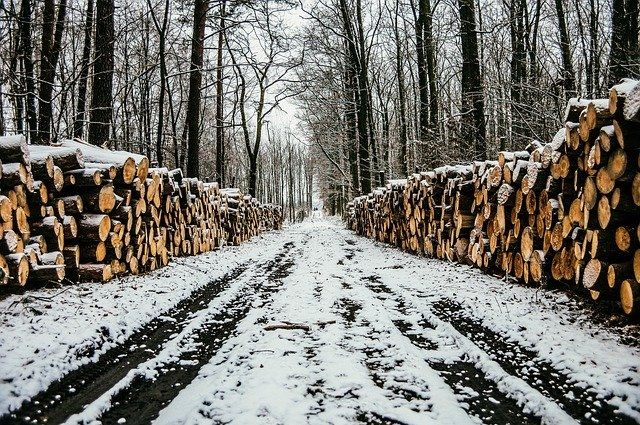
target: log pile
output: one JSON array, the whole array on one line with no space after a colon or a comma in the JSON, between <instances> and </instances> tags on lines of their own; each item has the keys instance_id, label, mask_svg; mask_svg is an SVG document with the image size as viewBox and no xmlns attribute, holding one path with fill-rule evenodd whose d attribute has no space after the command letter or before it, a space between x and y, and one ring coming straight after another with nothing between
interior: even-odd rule
<instances>
[{"instance_id":1,"label":"log pile","mask_svg":"<svg viewBox=\"0 0 640 425\"><path fill-rule=\"evenodd\" d=\"M28 146L23 136L0 137L0 284L24 285L38 282L83 281L108 281L114 276L127 273L136 274L167 265L171 257L193 255L213 250L230 243L239 244L263 231L282 228L282 210L279 206L263 205L237 189L221 190L216 183L205 183L196 179L183 177L181 171L164 168L149 168L149 160L144 156L122 151L113 151L74 140L66 140L54 146Z\"/></svg>"},{"instance_id":2,"label":"log pile","mask_svg":"<svg viewBox=\"0 0 640 425\"><path fill-rule=\"evenodd\" d=\"M620 304L625 314L640 316L640 85L635 80L625 80L611 89L609 99L570 99L565 112L565 125L549 143L532 142L524 151L499 153L497 158L465 165L443 167L409 176L407 180L395 180L365 196L358 197L349 204L346 217L348 227L362 235L395 245L412 253L475 265L488 273L512 277L526 284L559 286L573 289L595 300L614 300Z\"/></svg>"}]
</instances>

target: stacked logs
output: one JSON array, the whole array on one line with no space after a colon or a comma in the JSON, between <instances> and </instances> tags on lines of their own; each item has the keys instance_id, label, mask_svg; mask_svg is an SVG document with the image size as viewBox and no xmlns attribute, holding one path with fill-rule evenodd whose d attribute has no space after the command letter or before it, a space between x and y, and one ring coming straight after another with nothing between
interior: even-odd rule
<instances>
[{"instance_id":1,"label":"stacked logs","mask_svg":"<svg viewBox=\"0 0 640 425\"><path fill-rule=\"evenodd\" d=\"M183 177L181 171L164 168L149 168L149 160L144 156L122 151L113 151L74 140L66 140L54 146L28 146L22 136L0 137L0 159L2 163L0 182L0 284L24 285L28 283L62 281L65 277L70 281L106 281L117 275L127 273L136 274L167 265L171 257L197 254L213 250L229 243L238 244L263 231L280 228L282 224L282 210L278 207L264 205L235 189L229 191L221 190L216 183L205 183L196 179Z\"/></svg>"},{"instance_id":2,"label":"stacked logs","mask_svg":"<svg viewBox=\"0 0 640 425\"><path fill-rule=\"evenodd\" d=\"M0 284L24 285L28 281L61 281L65 276L63 248L59 242L64 239L64 232L75 232L75 223L71 220L64 220L60 214L64 207L62 201L53 202L47 209L45 205L49 199L57 200L56 193L62 182L62 174L59 168L54 166L52 158L47 156L32 157L24 138L19 136L0 138L0 158L2 162L0 174Z\"/></svg>"},{"instance_id":3,"label":"stacked logs","mask_svg":"<svg viewBox=\"0 0 640 425\"><path fill-rule=\"evenodd\" d=\"M616 300L627 315L640 315L640 160L640 83L625 79L611 90L609 99L570 99L565 112L565 126L546 145L534 140L524 151L500 152L495 159L457 166L447 166L409 176L406 180L391 181L384 187L357 198L349 204L346 220L349 227L362 235L395 245L412 253L474 265L489 273L512 277L526 284L561 286L571 288L596 300Z\"/></svg>"}]
</instances>

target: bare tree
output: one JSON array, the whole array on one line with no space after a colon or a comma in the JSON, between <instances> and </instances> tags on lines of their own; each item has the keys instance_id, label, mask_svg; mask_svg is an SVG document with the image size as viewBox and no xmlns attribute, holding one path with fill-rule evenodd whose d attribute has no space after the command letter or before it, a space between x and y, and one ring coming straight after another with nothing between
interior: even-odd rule
<instances>
[{"instance_id":1,"label":"bare tree","mask_svg":"<svg viewBox=\"0 0 640 425\"><path fill-rule=\"evenodd\" d=\"M113 106L113 92L114 44L114 0L97 0L96 7L95 52L94 59L91 104L91 121L89 127L89 141L94 144L101 144L109 140Z\"/></svg>"}]
</instances>

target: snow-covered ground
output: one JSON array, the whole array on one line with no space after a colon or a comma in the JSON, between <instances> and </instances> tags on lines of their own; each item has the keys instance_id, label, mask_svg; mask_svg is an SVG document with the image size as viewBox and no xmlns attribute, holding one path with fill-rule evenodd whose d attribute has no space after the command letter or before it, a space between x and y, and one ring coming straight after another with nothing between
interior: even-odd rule
<instances>
[{"instance_id":1,"label":"snow-covered ground","mask_svg":"<svg viewBox=\"0 0 640 425\"><path fill-rule=\"evenodd\" d=\"M0 302L0 415L23 406L12 418L74 423L155 423L159 424L258 423L540 423L640 423L640 349L623 337L634 328L608 328L590 319L589 312L565 294L520 287L483 274L469 267L416 257L354 235L338 221L314 216L311 220L262 237L240 247L178 261L156 273L103 285L81 285L61 292L39 290L25 297L13 296ZM57 379L63 391L43 391ZM181 299L192 299L186 311L179 312ZM66 375L74 370L81 375L87 369L87 379ZM216 291L192 295L216 284ZM148 325L153 318L161 324Z\"/></svg>"}]
</instances>

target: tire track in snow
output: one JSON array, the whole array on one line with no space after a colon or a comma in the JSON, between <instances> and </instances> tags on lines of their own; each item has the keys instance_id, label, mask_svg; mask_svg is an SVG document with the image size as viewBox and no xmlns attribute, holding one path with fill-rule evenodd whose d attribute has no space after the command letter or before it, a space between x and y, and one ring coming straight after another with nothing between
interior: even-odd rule
<instances>
[{"instance_id":1,"label":"tire track in snow","mask_svg":"<svg viewBox=\"0 0 640 425\"><path fill-rule=\"evenodd\" d=\"M507 372L522 379L544 395L553 400L569 414L582 423L613 424L636 424L635 420L621 413L615 411L616 407L610 404L611 396L607 399L597 397L596 390L575 382L565 373L557 369L549 362L541 358L534 352L490 329L464 311L464 307L455 301L448 299L443 299L432 304L432 311L438 318L449 323L497 362Z\"/></svg>"},{"instance_id":2,"label":"tire track in snow","mask_svg":"<svg viewBox=\"0 0 640 425\"><path fill-rule=\"evenodd\" d=\"M428 365L438 373L446 383L465 404L464 408L473 416L480 418L485 423L506 423L535 424L540 422L540 418L524 412L522 408L517 405L516 401L500 391L496 383L490 379L472 363L464 357L454 363L444 362L433 359L427 359ZM402 318L397 318L392 321L397 330L417 347L423 350L433 351L439 349L436 341L424 336L424 330L432 330L436 327L421 315L421 319L414 324ZM405 300L394 294L390 288L383 284L379 276L371 275L360 278L366 287L372 292L385 307L402 316L407 316L408 312Z\"/></svg>"},{"instance_id":3,"label":"tire track in snow","mask_svg":"<svg viewBox=\"0 0 640 425\"><path fill-rule=\"evenodd\" d=\"M428 396L429 389L426 382L420 382L415 375L411 381L403 379L395 379L394 372L402 370L405 360L387 352L386 348L375 342L385 341L387 336L372 327L370 322L362 316L362 305L351 299L345 297L338 300L332 309L344 320L344 324L348 329L355 325L360 327L367 328L366 335L358 335L347 332L345 340L350 341L357 338L364 347L361 351L364 356L362 361L367 370L372 383L384 393L386 398L400 399L405 406L414 412L419 413L431 411L432 404ZM392 425L405 423L375 410L364 410L358 406L354 418L358 423L374 424L385 424ZM348 393L347 395L358 398L356 394Z\"/></svg>"},{"instance_id":4,"label":"tire track in snow","mask_svg":"<svg viewBox=\"0 0 640 425\"><path fill-rule=\"evenodd\" d=\"M238 324L247 316L255 301L268 302L271 297L281 289L283 278L287 276L294 262L287 256L293 247L293 243L287 243L284 250L268 263L263 273L256 273L256 278L228 303L223 306L215 315L199 326L185 343L179 357L171 361L157 366L152 374L137 374L128 385L112 397L110 408L99 417L103 423L117 423L121 418L138 423L148 423L157 418L161 410L165 407L177 396L181 389L193 381L201 369L229 339L235 336ZM262 274L267 275L263 278L258 278Z\"/></svg>"},{"instance_id":5,"label":"tire track in snow","mask_svg":"<svg viewBox=\"0 0 640 425\"><path fill-rule=\"evenodd\" d=\"M152 358L173 335L180 333L194 313L203 309L222 292L226 289L247 270L248 264L243 264L233 269L222 276L199 288L169 311L157 317L134 333L124 342L102 354L96 362L88 363L69 373L60 380L52 383L47 389L23 404L19 409L0 418L0 423L7 424L28 422L33 423L60 423L73 414L81 411L84 406L92 402L121 379L131 370L140 364ZM83 357L91 357L100 347L92 347L91 351L79 353ZM105 338L109 338L108 329L104 328Z\"/></svg>"}]
</instances>

